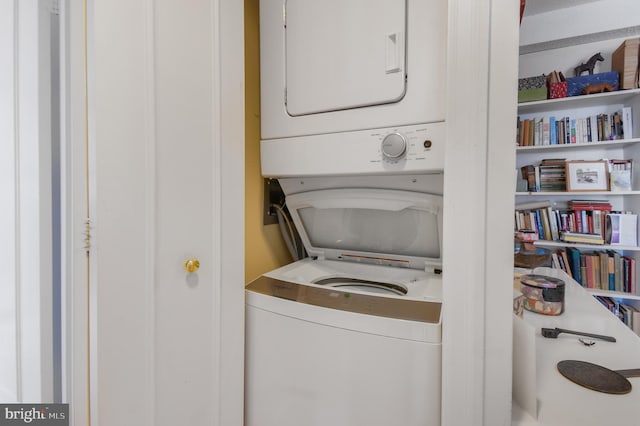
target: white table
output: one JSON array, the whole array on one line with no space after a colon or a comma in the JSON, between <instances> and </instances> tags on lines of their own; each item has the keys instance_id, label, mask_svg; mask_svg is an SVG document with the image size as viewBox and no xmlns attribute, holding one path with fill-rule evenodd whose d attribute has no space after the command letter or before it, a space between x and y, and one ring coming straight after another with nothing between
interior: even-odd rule
<instances>
[{"instance_id":1,"label":"white table","mask_svg":"<svg viewBox=\"0 0 640 426\"><path fill-rule=\"evenodd\" d=\"M621 369L640 368L640 338L566 274L560 270L547 268L536 268L535 273L563 279L566 283L565 304L564 314L557 316L547 316L524 311L524 320L535 327L536 369L538 418L535 419L514 402L512 416L512 425L597 426L619 424L640 424L640 378L629 379L634 389L627 395L611 395L590 390L571 382L559 373L556 366L559 361L570 359L581 360L598 364L613 370ZM598 343L592 346L586 346L578 341L578 336L561 333L557 339L544 338L540 333L541 327L554 327L612 336L618 340L614 343L592 339Z\"/></svg>"}]
</instances>

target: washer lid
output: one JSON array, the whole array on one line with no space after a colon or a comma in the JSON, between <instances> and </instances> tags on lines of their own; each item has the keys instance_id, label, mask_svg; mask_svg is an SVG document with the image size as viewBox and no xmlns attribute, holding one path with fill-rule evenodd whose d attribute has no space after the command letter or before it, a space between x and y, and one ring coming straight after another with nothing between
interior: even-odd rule
<instances>
[{"instance_id":1,"label":"washer lid","mask_svg":"<svg viewBox=\"0 0 640 426\"><path fill-rule=\"evenodd\" d=\"M347 188L343 189L320 190L294 194L287 197L287 205L309 255L322 258L433 270L441 268L442 221L442 196L404 191L376 189Z\"/></svg>"}]
</instances>

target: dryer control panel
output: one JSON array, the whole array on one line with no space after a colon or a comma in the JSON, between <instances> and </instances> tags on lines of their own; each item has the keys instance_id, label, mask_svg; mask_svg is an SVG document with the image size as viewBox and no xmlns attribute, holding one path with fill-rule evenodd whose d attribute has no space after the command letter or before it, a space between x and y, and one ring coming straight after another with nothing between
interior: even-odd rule
<instances>
[{"instance_id":1,"label":"dryer control panel","mask_svg":"<svg viewBox=\"0 0 640 426\"><path fill-rule=\"evenodd\" d=\"M290 138L265 140L261 140L261 164L263 177L277 177L335 175L381 174L389 172L398 173L408 173L442 171L444 167L445 122L418 125L365 130L352 132L327 134Z\"/></svg>"}]
</instances>

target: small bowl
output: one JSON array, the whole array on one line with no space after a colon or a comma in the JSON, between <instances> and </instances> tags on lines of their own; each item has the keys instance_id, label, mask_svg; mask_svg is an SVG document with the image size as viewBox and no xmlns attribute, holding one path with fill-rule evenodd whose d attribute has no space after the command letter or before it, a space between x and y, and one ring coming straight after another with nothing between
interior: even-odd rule
<instances>
[{"instance_id":1,"label":"small bowl","mask_svg":"<svg viewBox=\"0 0 640 426\"><path fill-rule=\"evenodd\" d=\"M558 315L562 314L564 307L565 284L563 280L542 275L528 274L520 277L520 290L524 296L524 308L529 311L547 315Z\"/></svg>"}]
</instances>

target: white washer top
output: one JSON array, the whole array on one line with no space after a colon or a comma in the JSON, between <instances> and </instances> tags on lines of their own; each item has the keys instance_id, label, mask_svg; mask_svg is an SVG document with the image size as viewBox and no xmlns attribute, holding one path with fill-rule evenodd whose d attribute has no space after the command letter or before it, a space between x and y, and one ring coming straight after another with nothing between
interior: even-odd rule
<instances>
[{"instance_id":1,"label":"white washer top","mask_svg":"<svg viewBox=\"0 0 640 426\"><path fill-rule=\"evenodd\" d=\"M248 308L254 308L305 321L371 334L438 344L441 342L442 306L442 276L415 269L306 258L267 273L246 286L246 303ZM331 284L315 284L314 281L338 276L396 284L407 289L406 295L372 293L370 288L353 288L335 287Z\"/></svg>"},{"instance_id":2,"label":"white washer top","mask_svg":"<svg viewBox=\"0 0 640 426\"><path fill-rule=\"evenodd\" d=\"M264 276L284 281L317 287L332 288L353 293L385 295L385 297L442 302L442 281L440 275L414 269L375 265L334 260L320 260L307 258L282 267L264 274ZM375 285L358 286L352 281L361 281L366 284L370 283L391 284L389 292L381 288L377 291ZM348 286L340 285L347 282ZM394 289L403 289L398 292Z\"/></svg>"}]
</instances>

